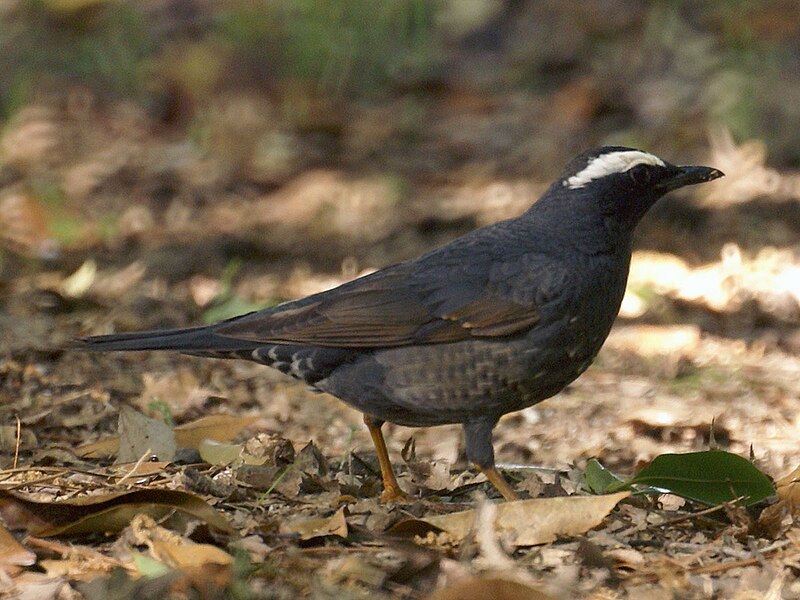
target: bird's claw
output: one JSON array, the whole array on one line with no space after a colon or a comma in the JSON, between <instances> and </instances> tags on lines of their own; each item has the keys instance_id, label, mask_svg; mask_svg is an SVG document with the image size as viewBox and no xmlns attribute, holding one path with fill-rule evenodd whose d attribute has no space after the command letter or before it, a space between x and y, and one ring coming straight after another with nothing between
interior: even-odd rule
<instances>
[{"instance_id":1,"label":"bird's claw","mask_svg":"<svg viewBox=\"0 0 800 600\"><path fill-rule=\"evenodd\" d=\"M391 503L409 503L413 501L412 497L407 494L398 487L400 486L388 486L384 485L384 489L380 495L380 501L382 504Z\"/></svg>"}]
</instances>

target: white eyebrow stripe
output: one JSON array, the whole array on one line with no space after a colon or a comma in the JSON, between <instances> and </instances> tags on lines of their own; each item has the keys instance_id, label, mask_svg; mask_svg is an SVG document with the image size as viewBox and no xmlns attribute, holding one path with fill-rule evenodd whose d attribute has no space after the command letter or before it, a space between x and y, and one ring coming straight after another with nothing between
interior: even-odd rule
<instances>
[{"instance_id":1,"label":"white eyebrow stripe","mask_svg":"<svg viewBox=\"0 0 800 600\"><path fill-rule=\"evenodd\" d=\"M626 172L636 165L643 164L655 166L665 166L664 161L654 155L641 151L629 150L627 151L618 151L600 155L591 160L584 169L564 181L563 185L572 189L582 188L591 181L608 175Z\"/></svg>"}]
</instances>

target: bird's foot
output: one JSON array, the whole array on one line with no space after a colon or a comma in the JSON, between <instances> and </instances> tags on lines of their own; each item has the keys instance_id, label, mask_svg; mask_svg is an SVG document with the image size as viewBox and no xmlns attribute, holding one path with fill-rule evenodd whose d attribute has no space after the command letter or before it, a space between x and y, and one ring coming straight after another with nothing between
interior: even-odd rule
<instances>
[{"instance_id":1,"label":"bird's foot","mask_svg":"<svg viewBox=\"0 0 800 600\"><path fill-rule=\"evenodd\" d=\"M488 467L484 467L478 466L479 469L502 495L506 501L514 501L519 500L519 497L508 482L498 470L494 466Z\"/></svg>"},{"instance_id":2,"label":"bird's foot","mask_svg":"<svg viewBox=\"0 0 800 600\"><path fill-rule=\"evenodd\" d=\"M380 503L409 503L413 501L412 497L407 494L397 485L387 485L384 481L384 489L380 495Z\"/></svg>"}]
</instances>

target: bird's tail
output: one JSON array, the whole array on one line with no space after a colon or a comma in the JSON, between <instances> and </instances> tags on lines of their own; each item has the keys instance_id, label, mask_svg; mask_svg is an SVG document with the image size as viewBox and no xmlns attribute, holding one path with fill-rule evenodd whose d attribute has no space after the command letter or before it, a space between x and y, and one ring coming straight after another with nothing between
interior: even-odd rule
<instances>
[{"instance_id":1,"label":"bird's tail","mask_svg":"<svg viewBox=\"0 0 800 600\"><path fill-rule=\"evenodd\" d=\"M72 340L66 346L70 348L99 351L124 351L169 350L189 353L198 352L225 352L241 350L258 346L251 341L230 338L216 334L213 326L191 328L145 331L85 337Z\"/></svg>"}]
</instances>

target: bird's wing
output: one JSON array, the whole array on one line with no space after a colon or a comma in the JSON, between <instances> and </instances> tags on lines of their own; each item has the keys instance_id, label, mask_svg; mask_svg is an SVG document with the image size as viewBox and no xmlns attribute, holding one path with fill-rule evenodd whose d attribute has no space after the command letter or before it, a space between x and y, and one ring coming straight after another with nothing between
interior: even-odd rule
<instances>
[{"instance_id":1,"label":"bird's wing","mask_svg":"<svg viewBox=\"0 0 800 600\"><path fill-rule=\"evenodd\" d=\"M479 337L508 336L528 330L537 322L539 315L534 301L514 299L493 287L489 271L468 273L462 265L450 263L433 270L422 268L415 262L404 263L297 302L291 302L272 310L253 314L221 324L215 331L216 335L265 343L284 343L356 348L401 346L411 344L444 343Z\"/></svg>"}]
</instances>

